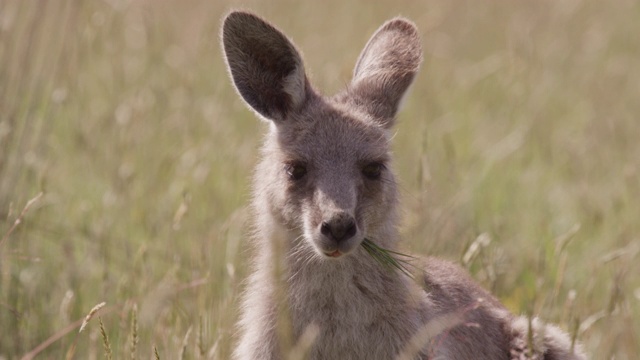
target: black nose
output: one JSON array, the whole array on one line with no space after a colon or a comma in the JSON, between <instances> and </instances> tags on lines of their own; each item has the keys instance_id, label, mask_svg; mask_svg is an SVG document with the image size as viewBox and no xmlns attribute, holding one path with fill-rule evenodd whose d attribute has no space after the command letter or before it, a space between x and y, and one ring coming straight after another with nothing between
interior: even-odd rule
<instances>
[{"instance_id":1,"label":"black nose","mask_svg":"<svg viewBox=\"0 0 640 360\"><path fill-rule=\"evenodd\" d=\"M338 217L328 221L322 222L321 227L321 233L327 237L339 243L340 242L347 240L354 236L356 234L357 228L354 220L350 217Z\"/></svg>"}]
</instances>

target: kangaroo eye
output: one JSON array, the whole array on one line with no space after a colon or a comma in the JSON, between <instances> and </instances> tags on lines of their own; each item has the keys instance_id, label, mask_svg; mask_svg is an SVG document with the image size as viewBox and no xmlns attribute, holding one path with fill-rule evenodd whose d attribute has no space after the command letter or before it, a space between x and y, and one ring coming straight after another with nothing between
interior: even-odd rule
<instances>
[{"instance_id":1,"label":"kangaroo eye","mask_svg":"<svg viewBox=\"0 0 640 360\"><path fill-rule=\"evenodd\" d=\"M374 163L367 164L362 170L363 175L368 178L372 180L376 180L380 178L382 170L384 169L384 165L380 163L376 162L372 162Z\"/></svg>"},{"instance_id":2,"label":"kangaroo eye","mask_svg":"<svg viewBox=\"0 0 640 360\"><path fill-rule=\"evenodd\" d=\"M286 165L285 169L289 177L293 180L299 180L306 175L307 171L306 167L302 164L290 164Z\"/></svg>"}]
</instances>

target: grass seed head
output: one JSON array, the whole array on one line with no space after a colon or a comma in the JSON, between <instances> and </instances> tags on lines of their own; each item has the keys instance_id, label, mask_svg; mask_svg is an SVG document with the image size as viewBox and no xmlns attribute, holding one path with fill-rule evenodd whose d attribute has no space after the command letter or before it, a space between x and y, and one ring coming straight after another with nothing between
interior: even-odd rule
<instances>
[{"instance_id":1,"label":"grass seed head","mask_svg":"<svg viewBox=\"0 0 640 360\"><path fill-rule=\"evenodd\" d=\"M102 302L94 306L87 315L84 320L80 328L79 333L80 333L84 330L88 323L99 310L103 308L106 304L106 302Z\"/></svg>"}]
</instances>

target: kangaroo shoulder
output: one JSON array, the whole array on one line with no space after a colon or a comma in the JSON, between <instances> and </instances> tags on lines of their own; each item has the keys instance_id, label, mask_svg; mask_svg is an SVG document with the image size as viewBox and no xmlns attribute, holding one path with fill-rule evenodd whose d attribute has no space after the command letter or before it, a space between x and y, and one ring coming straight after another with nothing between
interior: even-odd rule
<instances>
[{"instance_id":1,"label":"kangaroo shoulder","mask_svg":"<svg viewBox=\"0 0 640 360\"><path fill-rule=\"evenodd\" d=\"M449 308L453 309L468 306L479 303L502 310L504 308L497 299L473 280L467 272L459 266L449 261L433 257L429 257L423 260L423 285L425 289L435 303L442 307L445 311Z\"/></svg>"}]
</instances>

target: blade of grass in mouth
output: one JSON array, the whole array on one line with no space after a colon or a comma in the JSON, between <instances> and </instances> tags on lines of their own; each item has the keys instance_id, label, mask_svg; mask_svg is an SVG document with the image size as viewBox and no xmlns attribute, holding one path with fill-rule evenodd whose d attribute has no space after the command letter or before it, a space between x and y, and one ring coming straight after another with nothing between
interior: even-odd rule
<instances>
[{"instance_id":1,"label":"blade of grass in mouth","mask_svg":"<svg viewBox=\"0 0 640 360\"><path fill-rule=\"evenodd\" d=\"M395 268L413 279L413 276L406 266L414 266L407 260L401 258L414 259L412 256L391 250L386 249L379 246L369 239L365 238L361 244L361 245L369 255L382 265L390 269Z\"/></svg>"}]
</instances>

